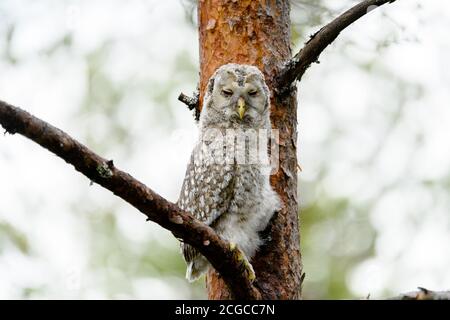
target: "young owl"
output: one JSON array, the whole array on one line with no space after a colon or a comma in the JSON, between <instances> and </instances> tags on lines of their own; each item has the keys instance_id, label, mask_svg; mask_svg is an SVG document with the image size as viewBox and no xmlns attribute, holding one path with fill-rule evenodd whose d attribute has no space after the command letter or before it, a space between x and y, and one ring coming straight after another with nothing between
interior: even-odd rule
<instances>
[{"instance_id":1,"label":"young owl","mask_svg":"<svg viewBox=\"0 0 450 320\"><path fill-rule=\"evenodd\" d=\"M227 64L217 69L208 82L199 123L200 135L192 153L178 202L179 207L189 212L215 230L219 236L237 245L249 261L262 243L259 233L265 229L274 213L281 208L278 195L272 188L269 181L271 167L260 158L267 158L267 140L259 143L259 148L251 148L256 146L255 139L262 132L270 133L271 127L269 115L270 109L269 91L262 74L258 68L249 65ZM190 281L194 281L207 271L209 263L196 249L187 244L182 244L182 251L187 264L186 278Z\"/></svg>"}]
</instances>

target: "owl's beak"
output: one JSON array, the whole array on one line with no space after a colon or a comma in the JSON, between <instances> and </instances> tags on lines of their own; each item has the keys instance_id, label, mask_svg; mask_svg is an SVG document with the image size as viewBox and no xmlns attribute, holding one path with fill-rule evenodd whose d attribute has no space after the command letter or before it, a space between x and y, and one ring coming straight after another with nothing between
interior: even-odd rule
<instances>
[{"instance_id":1,"label":"owl's beak","mask_svg":"<svg viewBox=\"0 0 450 320\"><path fill-rule=\"evenodd\" d=\"M238 112L240 119L242 120L244 116L246 109L245 100L241 97L240 97L237 102Z\"/></svg>"}]
</instances>

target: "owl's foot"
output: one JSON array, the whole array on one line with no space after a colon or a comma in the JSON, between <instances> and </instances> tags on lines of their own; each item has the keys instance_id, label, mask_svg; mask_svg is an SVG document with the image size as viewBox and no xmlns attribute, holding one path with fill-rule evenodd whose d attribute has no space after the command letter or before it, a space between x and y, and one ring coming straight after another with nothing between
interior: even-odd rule
<instances>
[{"instance_id":1,"label":"owl's foot","mask_svg":"<svg viewBox=\"0 0 450 320\"><path fill-rule=\"evenodd\" d=\"M241 270L252 283L255 280L256 276L253 268L245 254L237 247L236 243L230 242L230 250L234 251L234 253L236 256L238 261L240 262Z\"/></svg>"},{"instance_id":2,"label":"owl's foot","mask_svg":"<svg viewBox=\"0 0 450 320\"><path fill-rule=\"evenodd\" d=\"M243 255L244 259L243 260L243 265L245 269L245 271L244 271L248 279L252 282L255 280L256 276L253 268L251 264L245 255Z\"/></svg>"}]
</instances>

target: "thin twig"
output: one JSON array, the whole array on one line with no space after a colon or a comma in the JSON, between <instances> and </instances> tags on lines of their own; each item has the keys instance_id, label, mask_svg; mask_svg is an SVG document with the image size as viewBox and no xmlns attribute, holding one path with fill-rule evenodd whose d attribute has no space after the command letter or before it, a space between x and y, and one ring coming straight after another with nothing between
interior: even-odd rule
<instances>
[{"instance_id":1,"label":"thin twig","mask_svg":"<svg viewBox=\"0 0 450 320\"><path fill-rule=\"evenodd\" d=\"M185 93L180 93L178 100L182 102L188 106L189 110L194 110L194 116L196 121L198 121L200 117L199 95L199 94L198 90L197 92L194 92L194 96L190 97L184 94Z\"/></svg>"}]
</instances>

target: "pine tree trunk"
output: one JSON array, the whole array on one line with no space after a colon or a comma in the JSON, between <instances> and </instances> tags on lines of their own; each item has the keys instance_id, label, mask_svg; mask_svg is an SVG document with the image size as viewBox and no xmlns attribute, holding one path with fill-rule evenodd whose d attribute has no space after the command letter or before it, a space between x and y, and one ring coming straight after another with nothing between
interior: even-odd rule
<instances>
[{"instance_id":1,"label":"pine tree trunk","mask_svg":"<svg viewBox=\"0 0 450 320\"><path fill-rule=\"evenodd\" d=\"M200 49L200 102L208 79L219 66L231 62L255 65L261 69L271 90L276 75L285 61L291 57L290 40L290 9L288 0L199 0L198 12ZM297 160L296 156L297 134L296 112L297 108L296 89L293 89L279 97L272 91L271 121L273 127L279 130L280 141L279 146L280 158L279 169L271 178L271 183L283 201L283 208L272 221L268 229L270 238L252 261L256 274L256 285L260 290L264 299L300 299L302 266L299 244L298 206L297 195ZM207 276L208 298L213 299L231 299L230 293L225 284L213 269Z\"/></svg>"}]
</instances>

